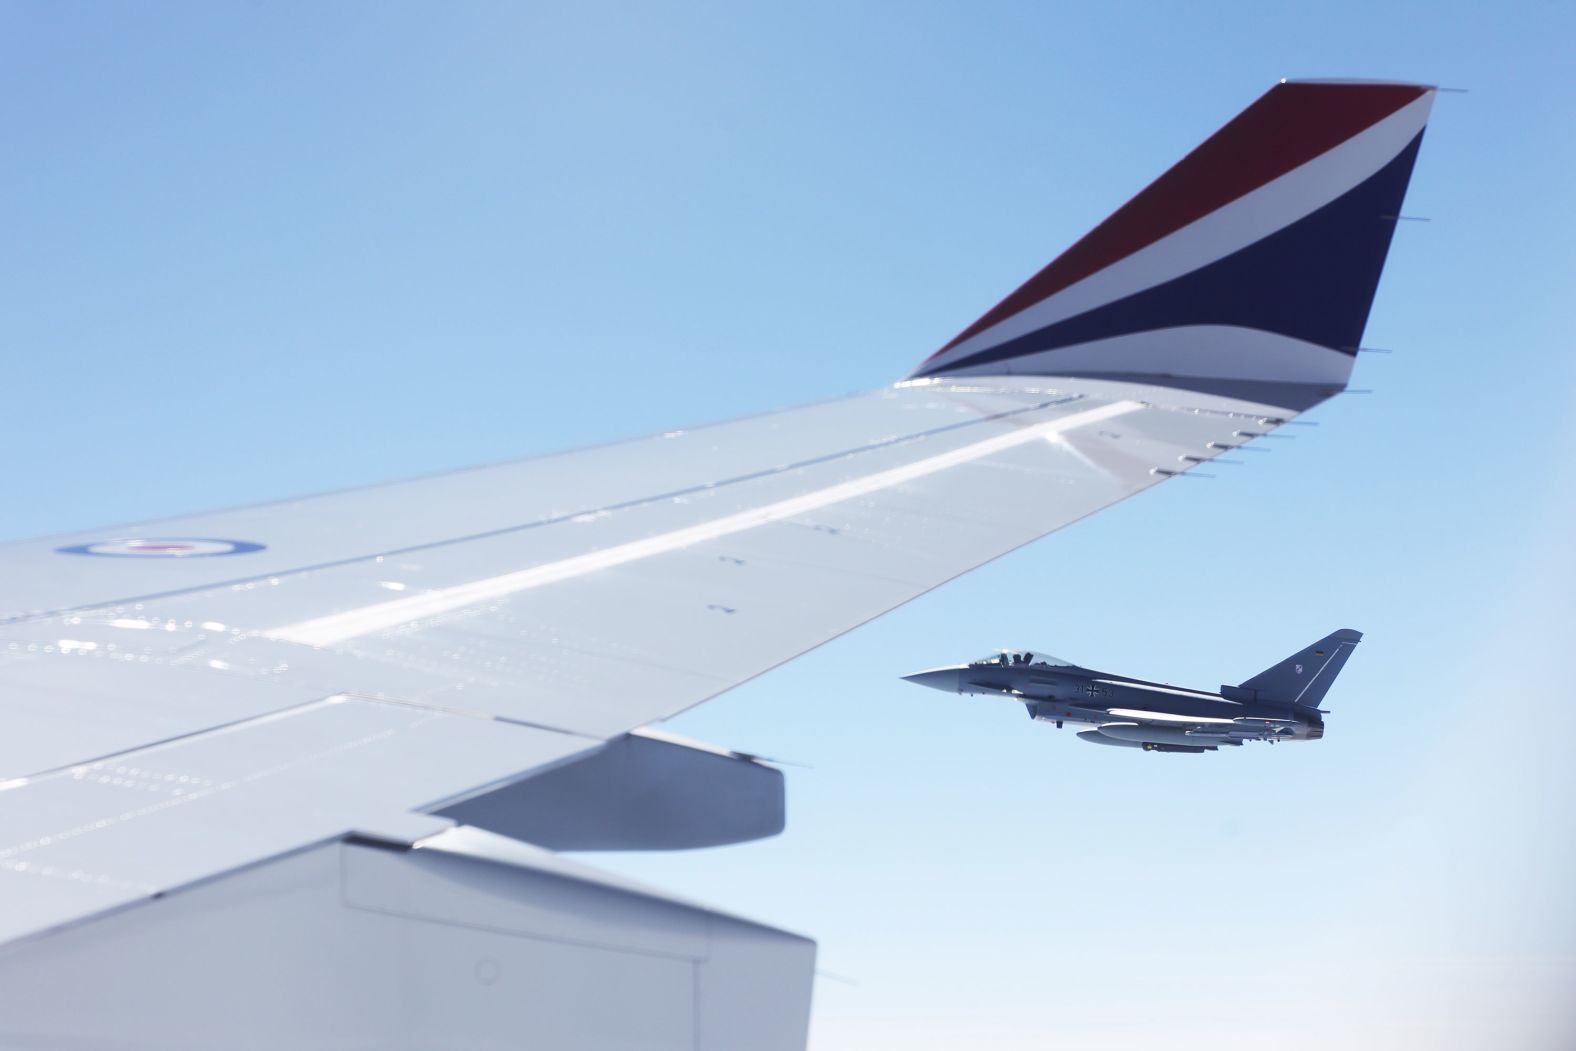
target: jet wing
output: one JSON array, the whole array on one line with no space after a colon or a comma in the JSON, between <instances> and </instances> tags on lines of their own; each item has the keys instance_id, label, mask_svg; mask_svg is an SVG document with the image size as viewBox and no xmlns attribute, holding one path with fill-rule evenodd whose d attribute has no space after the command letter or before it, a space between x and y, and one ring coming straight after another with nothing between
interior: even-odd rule
<instances>
[{"instance_id":1,"label":"jet wing","mask_svg":"<svg viewBox=\"0 0 1576 1051\"><path fill-rule=\"evenodd\" d=\"M805 941L572 867L551 854L459 825L446 813L597 753L632 730L677 714L987 561L1263 434L1344 387L1352 356L1289 314L1281 332L1262 298L1248 316L1165 313L1153 331L1087 319L1175 270L1231 259L1320 214L1398 205L1431 92L1407 86L1280 86L1220 133L1232 150L1204 158L1216 166L1257 148L1263 106L1280 122L1327 110L1312 146L1286 149L1228 198L1172 222L1139 196L1139 223L1119 222L1117 261L1037 278L909 380L865 395L625 443L365 489L11 544L0 548L0 942L0 1042L50 1041L105 1046L309 1046L348 1031L385 1046L486 1046L519 1021L520 999L478 1000L494 985L527 998L542 1046L627 1046L633 1011L650 1046L787 1047L802 1045L813 947ZM1352 239L1366 278L1339 284L1321 316L1365 314L1390 230L1376 212ZM71 1009L82 983L92 984L95 1012ZM1113 339L1105 366L1087 365ZM1325 252L1319 274L1345 259Z\"/></svg>"}]
</instances>

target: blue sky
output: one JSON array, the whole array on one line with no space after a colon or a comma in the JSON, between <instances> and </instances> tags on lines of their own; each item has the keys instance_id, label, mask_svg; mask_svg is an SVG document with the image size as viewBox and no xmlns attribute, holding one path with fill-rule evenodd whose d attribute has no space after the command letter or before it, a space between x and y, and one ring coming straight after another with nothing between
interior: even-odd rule
<instances>
[{"instance_id":1,"label":"blue sky","mask_svg":"<svg viewBox=\"0 0 1576 1051\"><path fill-rule=\"evenodd\" d=\"M1432 219L1400 228L1365 342L1397 352L1360 360L1356 386L1270 452L1127 502L962 580L672 723L690 736L810 764L789 769L790 829L777 840L717 851L601 859L608 866L821 940L814 1047L1241 1047L1567 1047L1576 1037L1575 777L1566 657L1576 612L1572 322L1576 82L1569 74L1576 9L1562 3L636 5L10 4L1 9L0 328L9 447L0 536L16 537L292 495L618 438L874 386L895 379L1282 76L1378 76L1471 89L1439 98L1405 210ZM1334 692L1329 736L1317 745L1178 758L1087 747L1004 707L917 690L896 676L1002 645L1030 646L1094 666L1201 687L1242 679L1341 625L1368 633Z\"/></svg>"}]
</instances>

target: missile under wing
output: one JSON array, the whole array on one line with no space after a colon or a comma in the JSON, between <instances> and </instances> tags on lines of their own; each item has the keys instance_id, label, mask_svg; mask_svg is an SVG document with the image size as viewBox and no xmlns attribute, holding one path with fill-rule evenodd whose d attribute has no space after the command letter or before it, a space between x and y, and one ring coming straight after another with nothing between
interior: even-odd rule
<instances>
[{"instance_id":1,"label":"missile under wing","mask_svg":"<svg viewBox=\"0 0 1576 1051\"><path fill-rule=\"evenodd\" d=\"M1281 83L899 383L865 394L635 441L356 490L0 546L0 1045L66 1047L560 1047L792 1048L805 1042L814 943L619 880L557 855L555 849L670 849L769 835L783 826L781 775L755 759L664 735L650 727L991 559L1250 441L1345 388L1434 94L1425 86L1373 83Z\"/></svg>"}]
</instances>

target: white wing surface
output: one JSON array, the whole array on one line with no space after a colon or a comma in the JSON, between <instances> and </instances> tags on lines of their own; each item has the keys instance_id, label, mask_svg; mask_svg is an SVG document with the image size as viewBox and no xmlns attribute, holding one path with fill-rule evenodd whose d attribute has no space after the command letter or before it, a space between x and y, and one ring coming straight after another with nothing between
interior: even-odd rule
<instances>
[{"instance_id":1,"label":"white wing surface","mask_svg":"<svg viewBox=\"0 0 1576 1051\"><path fill-rule=\"evenodd\" d=\"M546 1047L795 1047L803 1044L813 945L569 865L541 845L692 845L768 833L780 826L780 778L757 762L642 731L987 561L1258 436L1344 387L1432 93L1409 85L1281 85L904 382L869 394L610 446L354 491L9 545L0 550L0 780L0 1042L8 1046L505 1046L522 1025ZM87 988L101 1009L73 1012L67 1001ZM684 781L705 791L663 802Z\"/></svg>"}]
</instances>

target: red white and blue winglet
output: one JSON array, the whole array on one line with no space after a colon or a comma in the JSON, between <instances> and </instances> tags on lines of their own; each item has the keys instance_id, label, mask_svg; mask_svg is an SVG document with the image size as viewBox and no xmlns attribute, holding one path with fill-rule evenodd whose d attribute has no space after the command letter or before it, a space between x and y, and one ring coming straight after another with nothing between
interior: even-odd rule
<instances>
[{"instance_id":1,"label":"red white and blue winglet","mask_svg":"<svg viewBox=\"0 0 1576 1051\"><path fill-rule=\"evenodd\" d=\"M1344 387L1353 365L1435 93L1431 86L1366 81L1298 81L1280 83L921 365L912 376L1017 374L1165 378L1186 377Z\"/></svg>"}]
</instances>

